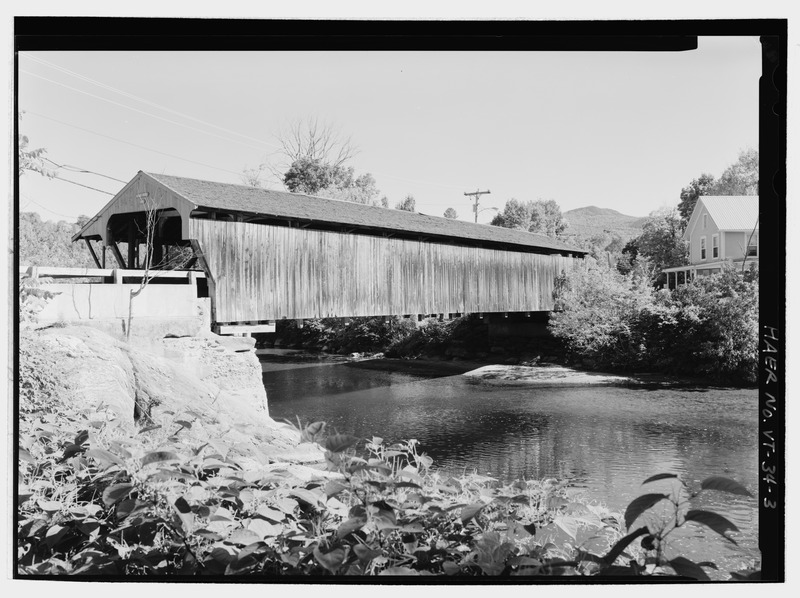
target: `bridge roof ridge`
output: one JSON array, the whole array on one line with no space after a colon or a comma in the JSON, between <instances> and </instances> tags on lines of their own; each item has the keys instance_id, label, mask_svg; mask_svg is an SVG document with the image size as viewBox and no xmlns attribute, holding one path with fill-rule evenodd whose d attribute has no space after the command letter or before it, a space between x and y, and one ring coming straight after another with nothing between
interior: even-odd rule
<instances>
[{"instance_id":1,"label":"bridge roof ridge","mask_svg":"<svg viewBox=\"0 0 800 598\"><path fill-rule=\"evenodd\" d=\"M144 172L150 177L195 205L206 209L244 212L282 218L317 221L323 223L347 225L359 228L369 228L473 241L482 241L564 252L585 254L586 251L544 235L484 224L479 224L424 214L310 195L254 187L242 184L225 183L163 174Z\"/></svg>"}]
</instances>

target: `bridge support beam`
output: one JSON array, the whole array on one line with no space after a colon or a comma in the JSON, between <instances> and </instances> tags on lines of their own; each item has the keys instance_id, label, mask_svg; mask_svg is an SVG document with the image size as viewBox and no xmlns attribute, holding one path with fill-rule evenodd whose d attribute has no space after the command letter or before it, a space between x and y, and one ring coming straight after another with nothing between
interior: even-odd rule
<instances>
[{"instance_id":1,"label":"bridge support beam","mask_svg":"<svg viewBox=\"0 0 800 598\"><path fill-rule=\"evenodd\" d=\"M489 314L485 314L484 320L488 322L488 334L490 338L517 337L527 337L534 338L550 336L547 327L550 312L542 312L513 312Z\"/></svg>"}]
</instances>

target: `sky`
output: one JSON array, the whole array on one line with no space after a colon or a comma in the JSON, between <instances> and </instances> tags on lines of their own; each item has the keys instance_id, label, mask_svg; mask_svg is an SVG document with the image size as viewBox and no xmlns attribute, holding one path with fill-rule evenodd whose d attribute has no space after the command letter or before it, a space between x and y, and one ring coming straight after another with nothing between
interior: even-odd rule
<instances>
[{"instance_id":1,"label":"sky","mask_svg":"<svg viewBox=\"0 0 800 598\"><path fill-rule=\"evenodd\" d=\"M677 53L611 52L31 52L19 53L19 108L24 112L19 130L54 163L63 166L54 180L26 172L20 183L20 210L38 212L45 220L74 220L79 214L93 215L140 170L240 184L242 170L277 158L277 134L292 122L315 118L334 127L360 150L351 163L357 174L371 173L392 206L411 193L419 212L438 216L451 206L463 220L473 220L472 201L464 192L491 190L480 198L479 222L488 222L507 200L555 199L563 211L593 205L638 217L678 202L681 188L705 171L718 176L745 149L758 144L758 79L760 75L760 45L756 37L702 38L697 50ZM266 187L281 189L280 180L267 179Z\"/></svg>"}]
</instances>

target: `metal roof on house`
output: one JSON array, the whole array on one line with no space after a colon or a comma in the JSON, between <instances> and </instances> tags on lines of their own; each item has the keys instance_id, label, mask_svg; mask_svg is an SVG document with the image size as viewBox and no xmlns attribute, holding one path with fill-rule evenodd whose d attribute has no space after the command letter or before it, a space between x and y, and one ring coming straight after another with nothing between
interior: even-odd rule
<instances>
[{"instance_id":1,"label":"metal roof on house","mask_svg":"<svg viewBox=\"0 0 800 598\"><path fill-rule=\"evenodd\" d=\"M698 200L698 206L701 201L716 225L721 230L752 230L757 224L759 213L759 196L701 196Z\"/></svg>"},{"instance_id":2,"label":"metal roof on house","mask_svg":"<svg viewBox=\"0 0 800 598\"><path fill-rule=\"evenodd\" d=\"M488 225L472 223L417 213L307 195L234 184L214 182L152 173L144 173L199 208L255 214L268 217L314 221L324 223L417 234L482 242L498 243L582 254L586 251L543 235Z\"/></svg>"}]
</instances>

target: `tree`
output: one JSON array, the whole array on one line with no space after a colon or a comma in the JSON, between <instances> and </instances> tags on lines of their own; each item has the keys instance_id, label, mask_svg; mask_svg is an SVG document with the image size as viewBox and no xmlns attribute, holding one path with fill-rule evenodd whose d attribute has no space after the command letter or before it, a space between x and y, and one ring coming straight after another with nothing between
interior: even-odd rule
<instances>
[{"instance_id":1,"label":"tree","mask_svg":"<svg viewBox=\"0 0 800 598\"><path fill-rule=\"evenodd\" d=\"M686 224L676 208L662 208L651 213L644 225L642 234L635 239L635 245L639 254L650 260L656 272L656 284L663 284L666 278L662 270L669 267L688 264L688 255L686 243L683 239L683 233Z\"/></svg>"},{"instance_id":2,"label":"tree","mask_svg":"<svg viewBox=\"0 0 800 598\"><path fill-rule=\"evenodd\" d=\"M535 223L536 229L530 231L544 234L551 237L556 237L561 236L568 227L568 223L563 217L560 207L555 200L550 199L545 201L539 200L532 202L532 209L537 216L531 220Z\"/></svg>"},{"instance_id":3,"label":"tree","mask_svg":"<svg viewBox=\"0 0 800 598\"><path fill-rule=\"evenodd\" d=\"M521 230L556 237L563 235L568 225L562 214L559 205L553 200L539 200L522 202L512 197L506 203L502 211L497 214L491 221L492 225Z\"/></svg>"},{"instance_id":4,"label":"tree","mask_svg":"<svg viewBox=\"0 0 800 598\"><path fill-rule=\"evenodd\" d=\"M285 129L277 135L277 140L280 146L280 153L290 162L294 162L302 158L316 160L334 169L341 168L358 153L358 148L354 145L349 137L344 137L331 123L320 123L317 118L310 118L305 120L295 120Z\"/></svg>"},{"instance_id":5,"label":"tree","mask_svg":"<svg viewBox=\"0 0 800 598\"><path fill-rule=\"evenodd\" d=\"M443 215L445 218L452 219L457 219L458 217L456 210L451 207L448 207L445 211Z\"/></svg>"},{"instance_id":6,"label":"tree","mask_svg":"<svg viewBox=\"0 0 800 598\"><path fill-rule=\"evenodd\" d=\"M263 188L263 183L262 178L267 165L265 164L261 164L253 168L244 168L239 176L243 184L257 188Z\"/></svg>"},{"instance_id":7,"label":"tree","mask_svg":"<svg viewBox=\"0 0 800 598\"><path fill-rule=\"evenodd\" d=\"M698 178L692 180L690 184L681 190L680 201L678 208L680 214L683 220L687 222L690 218L698 197L708 195L714 184L714 176L703 172Z\"/></svg>"},{"instance_id":8,"label":"tree","mask_svg":"<svg viewBox=\"0 0 800 598\"><path fill-rule=\"evenodd\" d=\"M320 190L334 185L337 178L343 177L345 173L339 172L332 166L315 159L304 157L294 161L289 169L284 175L283 182L287 189L292 192L316 195Z\"/></svg>"},{"instance_id":9,"label":"tree","mask_svg":"<svg viewBox=\"0 0 800 598\"><path fill-rule=\"evenodd\" d=\"M412 212L415 212L415 200L412 194L408 194L402 201L396 204L395 209Z\"/></svg>"},{"instance_id":10,"label":"tree","mask_svg":"<svg viewBox=\"0 0 800 598\"><path fill-rule=\"evenodd\" d=\"M27 136L19 133L18 140L18 157L19 169L18 176L22 176L27 171L36 172L48 178L53 178L57 175L55 171L45 166L45 160L44 155L46 152L46 148L29 149L29 140ZM20 112L18 117L20 121L24 112Z\"/></svg>"},{"instance_id":11,"label":"tree","mask_svg":"<svg viewBox=\"0 0 800 598\"><path fill-rule=\"evenodd\" d=\"M370 173L365 173L354 179L353 167L343 170L336 176L333 184L319 190L316 194L317 196L353 202L368 205L379 205L377 198L379 191L376 185L376 181Z\"/></svg>"},{"instance_id":12,"label":"tree","mask_svg":"<svg viewBox=\"0 0 800 598\"><path fill-rule=\"evenodd\" d=\"M758 195L759 187L759 155L758 150L750 148L741 152L736 162L725 170L710 190L709 195Z\"/></svg>"},{"instance_id":13,"label":"tree","mask_svg":"<svg viewBox=\"0 0 800 598\"><path fill-rule=\"evenodd\" d=\"M528 206L515 198L512 198L507 201L502 210L495 215L490 224L495 226L528 231L531 225L531 213Z\"/></svg>"},{"instance_id":14,"label":"tree","mask_svg":"<svg viewBox=\"0 0 800 598\"><path fill-rule=\"evenodd\" d=\"M95 268L96 265L83 244L73 243L70 238L80 229L81 224L89 218L85 216L80 216L77 223L43 221L38 213L30 212L20 213L18 233L19 243L19 264L26 266L46 266Z\"/></svg>"},{"instance_id":15,"label":"tree","mask_svg":"<svg viewBox=\"0 0 800 598\"><path fill-rule=\"evenodd\" d=\"M130 340L134 301L160 272L168 270L174 270L186 267L189 262L193 260L195 254L187 248L183 248L170 257L169 252L164 256L157 258L156 237L156 233L159 223L159 215L155 201L143 196L141 200L143 204L145 217L144 230L139 229L139 233L143 236L144 254L144 259L140 266L143 273L138 287L129 291L129 300L127 322L125 330L126 340ZM127 265L132 268L132 263Z\"/></svg>"}]
</instances>

